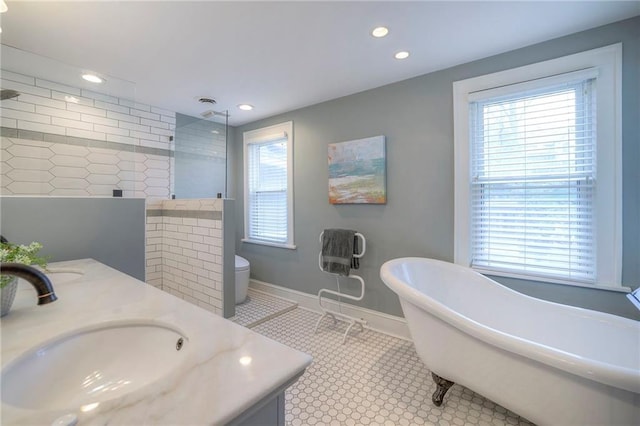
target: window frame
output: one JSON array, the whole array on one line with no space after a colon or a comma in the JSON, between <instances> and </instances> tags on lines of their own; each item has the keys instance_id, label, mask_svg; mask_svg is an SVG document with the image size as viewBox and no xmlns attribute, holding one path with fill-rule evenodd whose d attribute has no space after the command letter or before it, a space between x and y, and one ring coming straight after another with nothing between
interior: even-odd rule
<instances>
[{"instance_id":1,"label":"window frame","mask_svg":"<svg viewBox=\"0 0 640 426\"><path fill-rule=\"evenodd\" d=\"M282 123L249 131L243 132L243 153L244 175L244 237L241 241L243 242L287 249L296 249L294 237L294 214L293 191L293 121ZM249 145L264 143L277 139L278 138L286 138L287 152L287 224L287 237L286 242L280 243L257 239L249 235L249 223L250 219L249 210L250 205L249 182Z\"/></svg>"},{"instance_id":2,"label":"window frame","mask_svg":"<svg viewBox=\"0 0 640 426\"><path fill-rule=\"evenodd\" d=\"M528 274L501 271L488 268L473 268L484 274L537 281L619 291L629 291L621 285L622 267L622 148L621 138L622 62L622 43L608 46L534 64L459 81L453 82L455 207L454 212L454 262L471 268L471 228L470 123L469 100L479 92L543 79L593 68L597 73L597 134L596 141L598 178L595 191L594 212L598 222L595 238L596 268L596 284L591 284Z\"/></svg>"}]
</instances>

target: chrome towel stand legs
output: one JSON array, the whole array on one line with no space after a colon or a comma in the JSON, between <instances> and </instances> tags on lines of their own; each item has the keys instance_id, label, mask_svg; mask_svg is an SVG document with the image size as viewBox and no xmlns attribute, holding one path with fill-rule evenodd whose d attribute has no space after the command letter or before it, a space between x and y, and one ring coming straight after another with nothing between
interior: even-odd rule
<instances>
[{"instance_id":1,"label":"chrome towel stand legs","mask_svg":"<svg viewBox=\"0 0 640 426\"><path fill-rule=\"evenodd\" d=\"M338 285L338 291L327 289L321 289L318 293L318 300L320 308L324 313L317 321L314 331L316 334L320 324L325 317L329 317L333 320L334 326L337 322L337 317L341 318L350 323L343 336L342 343L344 344L351 329L356 325L360 326L360 331L364 331L365 320L348 315L341 312L341 298L357 301L362 300L364 296L365 284L363 278L357 275L351 273L345 277L359 281L361 288L359 296L354 296L340 292L339 274L330 274L336 276L336 281ZM323 306L323 294L330 294L338 297L337 305L340 311L336 311L325 303ZM360 233L356 232L355 234L360 240L360 252L352 256L360 258L365 254L366 248L366 238ZM318 261L320 269L326 272L322 268L322 253L319 253ZM324 232L319 235L321 245ZM325 298L335 302L335 299Z\"/></svg>"}]
</instances>

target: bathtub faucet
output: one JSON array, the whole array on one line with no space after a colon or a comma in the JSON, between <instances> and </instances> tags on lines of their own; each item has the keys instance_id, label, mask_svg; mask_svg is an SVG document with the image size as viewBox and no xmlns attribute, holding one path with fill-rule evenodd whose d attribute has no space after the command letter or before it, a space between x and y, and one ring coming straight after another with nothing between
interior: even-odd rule
<instances>
[{"instance_id":1,"label":"bathtub faucet","mask_svg":"<svg viewBox=\"0 0 640 426\"><path fill-rule=\"evenodd\" d=\"M31 266L17 263L0 263L0 274L14 276L24 279L33 285L38 295L38 305L42 305L54 302L57 298L51 282L47 276L38 270Z\"/></svg>"}]
</instances>

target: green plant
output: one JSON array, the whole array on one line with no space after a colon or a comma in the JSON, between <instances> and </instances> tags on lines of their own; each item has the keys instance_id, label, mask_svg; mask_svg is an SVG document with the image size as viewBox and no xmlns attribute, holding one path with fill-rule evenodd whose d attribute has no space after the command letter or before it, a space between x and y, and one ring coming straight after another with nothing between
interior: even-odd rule
<instances>
[{"instance_id":1,"label":"green plant","mask_svg":"<svg viewBox=\"0 0 640 426\"><path fill-rule=\"evenodd\" d=\"M47 258L38 256L38 253L42 247L42 244L37 242L33 242L27 246L28 245L19 245L11 243L0 243L0 262L5 263L18 263L28 265L37 265L45 269L47 265ZM13 276L4 275L0 275L0 288L4 288L12 280Z\"/></svg>"}]
</instances>

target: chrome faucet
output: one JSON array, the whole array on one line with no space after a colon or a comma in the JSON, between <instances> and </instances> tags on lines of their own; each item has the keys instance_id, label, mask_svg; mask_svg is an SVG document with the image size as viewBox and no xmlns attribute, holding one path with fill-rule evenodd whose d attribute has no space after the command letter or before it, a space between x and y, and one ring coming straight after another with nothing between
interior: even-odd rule
<instances>
[{"instance_id":1,"label":"chrome faucet","mask_svg":"<svg viewBox=\"0 0 640 426\"><path fill-rule=\"evenodd\" d=\"M24 279L33 285L38 295L38 305L48 304L57 300L52 284L48 277L43 273L31 266L17 263L0 263L0 274L15 276Z\"/></svg>"}]
</instances>

